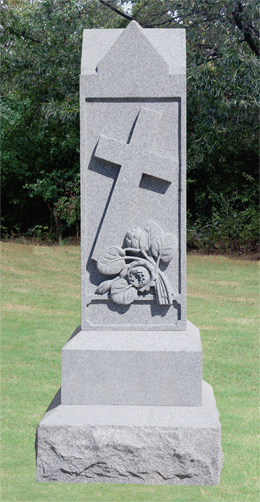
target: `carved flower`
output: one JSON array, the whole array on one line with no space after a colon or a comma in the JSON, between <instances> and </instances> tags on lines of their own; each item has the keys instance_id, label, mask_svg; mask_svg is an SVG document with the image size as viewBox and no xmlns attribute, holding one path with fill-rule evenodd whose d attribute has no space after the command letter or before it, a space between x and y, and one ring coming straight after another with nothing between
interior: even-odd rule
<instances>
[{"instance_id":1,"label":"carved flower","mask_svg":"<svg viewBox=\"0 0 260 502\"><path fill-rule=\"evenodd\" d=\"M117 277L105 281L100 284L96 290L96 293L101 294L109 293L112 300L116 303L122 305L128 305L135 301L140 293L148 292L152 286L155 288L154 294L157 302L161 305L170 305L173 300L173 294L172 289L164 273L160 268L161 260L166 266L173 259L177 245L177 240L173 233L165 233L155 222L148 222L144 229L138 228L127 232L124 242L124 247L114 246L107 249L97 264L98 271L106 275L117 275Z\"/></svg>"},{"instance_id":2,"label":"carved flower","mask_svg":"<svg viewBox=\"0 0 260 502\"><path fill-rule=\"evenodd\" d=\"M120 275L114 279L102 282L97 289L95 293L103 294L107 292L110 292L111 299L117 304L128 305L132 303L137 297L139 292L149 291L151 287L155 285L154 278L155 280L154 267L145 260L140 260L140 259L133 262L121 270Z\"/></svg>"},{"instance_id":3,"label":"carved flower","mask_svg":"<svg viewBox=\"0 0 260 502\"><path fill-rule=\"evenodd\" d=\"M142 262L136 261L131 263L128 268L127 273L128 282L134 286L137 289L141 291L148 291L152 284L154 278L154 274L151 266L143 260Z\"/></svg>"}]
</instances>

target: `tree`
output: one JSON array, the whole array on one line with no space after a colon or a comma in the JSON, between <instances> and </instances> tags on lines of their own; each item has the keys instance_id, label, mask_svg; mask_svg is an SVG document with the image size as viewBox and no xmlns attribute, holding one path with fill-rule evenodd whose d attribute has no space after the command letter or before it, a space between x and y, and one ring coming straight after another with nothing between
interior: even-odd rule
<instances>
[{"instance_id":1,"label":"tree","mask_svg":"<svg viewBox=\"0 0 260 502\"><path fill-rule=\"evenodd\" d=\"M1 38L2 48L2 186L4 226L10 231L14 226L24 232L36 224L48 224L49 214L53 220L53 209L55 204L66 192L68 183L72 183L79 170L79 81L82 34L84 28L108 26L107 16L99 2L74 0L44 0L31 3L22 0L15 2L3 1ZM52 192L55 197L48 201L40 189L34 191L34 198L29 197L27 186L42 183L45 187L47 180L60 188ZM114 26L110 15L109 26ZM61 183L59 173L63 173Z\"/></svg>"},{"instance_id":2,"label":"tree","mask_svg":"<svg viewBox=\"0 0 260 502\"><path fill-rule=\"evenodd\" d=\"M134 18L145 28L168 28L185 27L187 34L188 149L188 223L202 229L206 225L225 223L227 206L238 224L248 228L257 211L258 197L258 110L259 21L257 0L141 0L126 1L106 0L47 0L30 2L18 1L4 1L2 7L2 100L3 104L2 121L2 172L4 223L9 229L18 224L23 231L37 223L46 223L51 213L41 195L30 198L24 186L37 184L39 180L55 180L55 173L62 173L62 184L57 177L58 190L52 208L65 193L67 183L73 182L79 170L79 133L78 76L80 69L81 39L84 28L123 28ZM256 242L256 230L252 241Z\"/></svg>"},{"instance_id":3,"label":"tree","mask_svg":"<svg viewBox=\"0 0 260 502\"><path fill-rule=\"evenodd\" d=\"M187 92L188 96L187 125L188 215L188 223L191 228L196 222L196 228L211 236L209 242L213 237L211 225L216 229L215 234L219 237L219 229L229 226L225 231L228 239L231 239L231 220L238 230L236 234L244 235L243 242L257 241L258 235L257 213L259 192L258 187L258 141L259 133L258 114L259 106L258 102L259 88L258 84L259 70L259 2L255 0L206 0L156 1L137 0L130 3L126 1L115 2L99 0L105 6L122 18L122 22L126 24L133 18L146 28L166 28L185 27L187 36ZM124 9L123 15L119 9Z\"/></svg>"}]
</instances>

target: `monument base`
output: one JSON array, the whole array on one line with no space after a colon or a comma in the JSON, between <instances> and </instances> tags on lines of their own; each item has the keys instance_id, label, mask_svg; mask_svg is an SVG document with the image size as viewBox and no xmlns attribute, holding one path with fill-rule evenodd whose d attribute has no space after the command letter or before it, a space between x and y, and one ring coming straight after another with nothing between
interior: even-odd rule
<instances>
[{"instance_id":1,"label":"monument base","mask_svg":"<svg viewBox=\"0 0 260 502\"><path fill-rule=\"evenodd\" d=\"M101 405L134 406L200 406L202 402L202 349L199 329L188 320L186 329L182 331L123 331L83 331L78 327L61 351L61 403L68 405Z\"/></svg>"},{"instance_id":2,"label":"monument base","mask_svg":"<svg viewBox=\"0 0 260 502\"><path fill-rule=\"evenodd\" d=\"M96 405L61 405L58 393L38 426L36 437L37 481L77 483L81 482L98 483L102 482L109 483L157 484L178 485L218 485L222 466L221 427L212 387L203 381L202 398L202 406L124 406Z\"/></svg>"}]
</instances>

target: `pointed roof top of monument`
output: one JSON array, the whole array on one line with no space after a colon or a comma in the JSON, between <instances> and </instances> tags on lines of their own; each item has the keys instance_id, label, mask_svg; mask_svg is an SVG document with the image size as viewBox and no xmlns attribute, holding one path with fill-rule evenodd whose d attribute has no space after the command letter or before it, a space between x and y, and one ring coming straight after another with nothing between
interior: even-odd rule
<instances>
[{"instance_id":1,"label":"pointed roof top of monument","mask_svg":"<svg viewBox=\"0 0 260 502\"><path fill-rule=\"evenodd\" d=\"M142 29L142 28L138 22L134 20L130 21L124 31L128 29L130 29L130 27L134 27L138 29L138 27L141 31Z\"/></svg>"},{"instance_id":2,"label":"pointed roof top of monument","mask_svg":"<svg viewBox=\"0 0 260 502\"><path fill-rule=\"evenodd\" d=\"M120 35L103 59L98 63L96 71L100 76L105 74L107 79L110 75L111 80L118 79L124 81L126 72L136 79L138 75L149 75L150 80L155 78L159 75L168 74L168 67L164 60L158 53L153 46L144 35L144 31L137 23L132 21Z\"/></svg>"},{"instance_id":3,"label":"pointed roof top of monument","mask_svg":"<svg viewBox=\"0 0 260 502\"><path fill-rule=\"evenodd\" d=\"M125 70L127 63L128 72L150 75L151 78L155 77L155 73L160 74L184 74L186 57L185 50L185 29L152 29L142 28L137 22L132 20L125 29L94 29L84 30L81 73L86 75L101 74L105 72L115 78L120 78Z\"/></svg>"}]
</instances>

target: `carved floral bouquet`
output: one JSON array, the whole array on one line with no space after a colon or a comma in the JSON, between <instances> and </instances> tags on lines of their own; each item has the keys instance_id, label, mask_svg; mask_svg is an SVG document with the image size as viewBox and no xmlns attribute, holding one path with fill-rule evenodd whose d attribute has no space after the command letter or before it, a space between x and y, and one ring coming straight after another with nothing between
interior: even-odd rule
<instances>
[{"instance_id":1,"label":"carved floral bouquet","mask_svg":"<svg viewBox=\"0 0 260 502\"><path fill-rule=\"evenodd\" d=\"M177 245L177 240L174 234L170 233L165 233L155 222L148 222L144 229L138 228L132 231L128 231L125 237L123 247L115 246L110 247L101 258L97 262L97 268L102 274L109 275L117 275L116 277L101 283L97 288L96 293L101 294L109 293L112 300L116 303L122 305L129 305L141 295L147 292L154 288L157 302L161 305L168 305L172 304L174 299L172 288L165 274L160 268L161 262L168 264L173 258Z\"/></svg>"}]
</instances>

